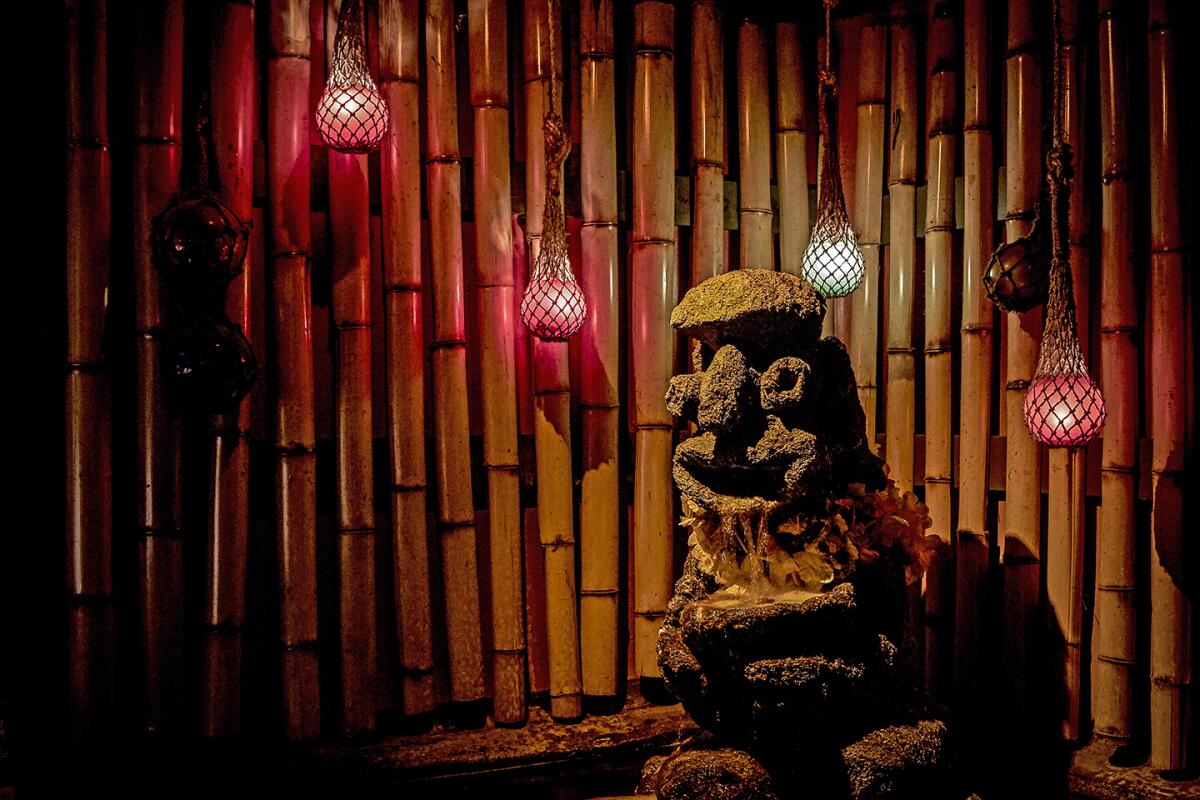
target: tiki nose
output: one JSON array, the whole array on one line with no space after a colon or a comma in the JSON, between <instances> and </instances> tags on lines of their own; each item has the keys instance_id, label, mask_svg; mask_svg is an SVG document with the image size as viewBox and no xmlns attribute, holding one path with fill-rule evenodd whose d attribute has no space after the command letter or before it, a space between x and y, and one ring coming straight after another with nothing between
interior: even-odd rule
<instances>
[{"instance_id":1,"label":"tiki nose","mask_svg":"<svg viewBox=\"0 0 1200 800\"><path fill-rule=\"evenodd\" d=\"M732 431L741 425L748 415L757 392L755 376L744 355L732 345L724 345L716 352L702 378L698 404L697 423L701 430L720 432Z\"/></svg>"}]
</instances>

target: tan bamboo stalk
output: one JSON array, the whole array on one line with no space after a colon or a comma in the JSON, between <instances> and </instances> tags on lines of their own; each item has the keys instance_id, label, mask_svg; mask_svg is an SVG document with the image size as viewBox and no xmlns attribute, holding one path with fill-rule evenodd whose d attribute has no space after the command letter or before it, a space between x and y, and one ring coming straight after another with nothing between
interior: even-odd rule
<instances>
[{"instance_id":1,"label":"tan bamboo stalk","mask_svg":"<svg viewBox=\"0 0 1200 800\"><path fill-rule=\"evenodd\" d=\"M109 258L112 232L111 167L108 134L106 53L107 11L106 0L73 0L67 3L67 157L66 282L67 333L65 382L67 587L70 599L68 615L69 697L72 731L76 737L101 731L113 712L115 655L112 569L111 448L111 411L107 367L102 346L110 265Z\"/></svg>"},{"instance_id":2,"label":"tan bamboo stalk","mask_svg":"<svg viewBox=\"0 0 1200 800\"><path fill-rule=\"evenodd\" d=\"M1151 470L1153 504L1150 555L1150 764L1161 771L1189 768L1190 724L1194 724L1192 654L1193 635L1192 605L1181 589L1193 576L1184 574L1184 509L1187 409L1195 403L1194 392L1189 398L1186 343L1195 334L1188 330L1187 287L1184 270L1189 248L1183 228L1184 188L1183 141L1180 82L1187 79L1178 68L1178 11L1172 4L1158 0L1150 3L1148 46L1150 97L1150 229L1151 263L1150 314L1150 377L1152 457Z\"/></svg>"},{"instance_id":3,"label":"tan bamboo stalk","mask_svg":"<svg viewBox=\"0 0 1200 800\"><path fill-rule=\"evenodd\" d=\"M979 676L983 668L980 629L984 626L985 589L989 570L989 542L987 526L987 505L994 308L983 291L982 276L994 247L995 196L990 79L990 0L967 0L964 6L964 111L963 115L964 217L962 287L959 491L957 532L953 696L963 719L972 720L981 697Z\"/></svg>"},{"instance_id":4,"label":"tan bamboo stalk","mask_svg":"<svg viewBox=\"0 0 1200 800\"><path fill-rule=\"evenodd\" d=\"M795 23L781 22L775 24L776 86L775 105L776 173L779 190L779 270L801 276L803 255L809 241L809 179L808 175L806 97L804 85L798 27Z\"/></svg>"},{"instance_id":5,"label":"tan bamboo stalk","mask_svg":"<svg viewBox=\"0 0 1200 800\"><path fill-rule=\"evenodd\" d=\"M179 416L168 404L161 353L165 345L166 305L159 273L152 261L151 219L163 209L178 188L181 152L182 96L183 2L175 0L149 6L134 21L134 111L135 115L133 225L137 375L137 465L140 586L144 680L142 685L146 727L158 731L176 724L182 708L184 672L179 654L183 645L183 555Z\"/></svg>"},{"instance_id":6,"label":"tan bamboo stalk","mask_svg":"<svg viewBox=\"0 0 1200 800\"><path fill-rule=\"evenodd\" d=\"M1134 553L1136 485L1134 472L1138 437L1137 372L1138 313L1133 272L1132 193L1127 129L1128 54L1124 19L1119 18L1117 2L1101 2L1099 7L1100 147L1102 217L1101 234L1101 383L1108 415L1102 438L1101 471L1101 510L1097 541L1097 588L1096 633L1097 674L1095 719L1097 734L1125 739L1132 734L1132 669L1135 658Z\"/></svg>"},{"instance_id":7,"label":"tan bamboo stalk","mask_svg":"<svg viewBox=\"0 0 1200 800\"><path fill-rule=\"evenodd\" d=\"M875 447L877 383L877 359L879 328L879 279L882 244L882 199L883 193L887 66L886 62L888 29L882 20L872 19L862 29L859 42L858 88L857 101L857 134L853 222L864 261L864 279L850 298L855 329L850 343L859 396L865 413L867 441Z\"/></svg>"},{"instance_id":8,"label":"tan bamboo stalk","mask_svg":"<svg viewBox=\"0 0 1200 800\"><path fill-rule=\"evenodd\" d=\"M725 128L726 122L722 17L721 5L714 0L697 0L692 5L691 78L691 120L692 142L691 150L694 184L691 263L692 267L691 284L695 285L710 277L725 271L724 190L725 162Z\"/></svg>"},{"instance_id":9,"label":"tan bamboo stalk","mask_svg":"<svg viewBox=\"0 0 1200 800\"><path fill-rule=\"evenodd\" d=\"M773 250L771 190L770 117L766 36L762 26L747 18L738 27L737 52L739 187L739 219L740 267L771 269L773 262Z\"/></svg>"},{"instance_id":10,"label":"tan bamboo stalk","mask_svg":"<svg viewBox=\"0 0 1200 800\"><path fill-rule=\"evenodd\" d=\"M569 346L564 342L548 342L533 338L534 424L539 530L544 557L551 717L568 721L582 716L582 687L575 574L575 539L571 428ZM553 81L561 82L562 47L561 8L555 0L525 0L525 64L524 69L527 117L526 150L526 217L529 265L533 264L539 249L545 203L545 170L543 125Z\"/></svg>"},{"instance_id":11,"label":"tan bamboo stalk","mask_svg":"<svg viewBox=\"0 0 1200 800\"><path fill-rule=\"evenodd\" d=\"M636 671L642 680L659 678L656 654L657 636L671 592L674 520L671 469L674 422L664 400L673 369L675 337L668 321L677 296L674 209L674 173L675 109L673 64L674 8L670 3L645 0L634 5L634 94L632 136L631 316L635 435L634 476L634 634Z\"/></svg>"},{"instance_id":12,"label":"tan bamboo stalk","mask_svg":"<svg viewBox=\"0 0 1200 800\"><path fill-rule=\"evenodd\" d=\"M888 190L890 205L889 231L887 360L888 372L886 415L887 445L886 454L891 476L901 490L912 491L914 481L915 409L915 352L913 336L913 315L916 243L916 182L918 137L921 127L917 103L918 91L916 40L913 19L905 3L895 6L896 15L891 28L891 98L892 114L889 135L890 148Z\"/></svg>"},{"instance_id":13,"label":"tan bamboo stalk","mask_svg":"<svg viewBox=\"0 0 1200 800\"><path fill-rule=\"evenodd\" d=\"M401 662L403 709L407 715L427 714L433 710L432 677L433 666L428 538L426 509L427 481L425 449L425 373L421 249L421 177L420 150L414 143L420 141L419 72L420 13L418 0L382 0L380 7L380 87L389 104L390 126L380 150L386 345L386 383L391 492L391 535L393 540L396 624Z\"/></svg>"},{"instance_id":14,"label":"tan bamboo stalk","mask_svg":"<svg viewBox=\"0 0 1200 800\"><path fill-rule=\"evenodd\" d=\"M244 398L236 414L221 415L213 419L205 607L205 641L202 714L202 730L209 736L235 733L240 729L242 636L246 572L246 551L249 522L249 457L250 397ZM214 6L211 62L212 148L217 155L213 169L217 191L233 212L247 222L253 215L253 154L255 86L254 5L248 2L227 2ZM226 296L226 313L250 337L253 275L261 266L248 254L241 274L231 283Z\"/></svg>"},{"instance_id":15,"label":"tan bamboo stalk","mask_svg":"<svg viewBox=\"0 0 1200 800\"><path fill-rule=\"evenodd\" d=\"M311 339L309 138L311 113L309 93L311 50L310 6L308 0L271 0L269 8L269 44L267 113L268 193L271 252L271 321L274 331L271 373L275 389L276 509L280 580L283 709L285 734L292 739L314 738L321 728L318 683L316 570L316 473L313 352Z\"/></svg>"},{"instance_id":16,"label":"tan bamboo stalk","mask_svg":"<svg viewBox=\"0 0 1200 800\"><path fill-rule=\"evenodd\" d=\"M582 681L585 696L614 697L618 695L618 613L620 590L620 519L621 515L619 463L619 288L616 176L614 13L612 0L602 0L593 7L584 7L580 21L581 94L580 99L582 224L580 273L589 311L582 334L581 392L583 444L583 473L580 517L581 563L580 606ZM717 242L721 244L720 216L716 225Z\"/></svg>"},{"instance_id":17,"label":"tan bamboo stalk","mask_svg":"<svg viewBox=\"0 0 1200 800\"><path fill-rule=\"evenodd\" d=\"M525 696L526 649L523 588L519 458L518 454L514 322L514 291L510 171L507 8L503 0L472 0L468 8L471 101L474 111L474 197L480 328L480 378L483 400L484 458L488 473L490 559L493 659L493 717L498 724L519 724L526 719Z\"/></svg>"},{"instance_id":18,"label":"tan bamboo stalk","mask_svg":"<svg viewBox=\"0 0 1200 800\"><path fill-rule=\"evenodd\" d=\"M887 264L886 357L887 361L886 418L886 455L891 477L902 491L913 491L915 447L915 351L913 335L913 318L917 220L916 215L917 138L921 128L917 102L918 95L917 46L913 13L910 3L895 2L891 10L891 118L887 136L890 149L888 182L890 255ZM922 587L917 584L908 588L905 619L904 666L911 681L923 683L925 668L923 650L924 628Z\"/></svg>"},{"instance_id":19,"label":"tan bamboo stalk","mask_svg":"<svg viewBox=\"0 0 1200 800\"><path fill-rule=\"evenodd\" d=\"M1048 468L1048 507L1055 510L1047 520L1046 587L1051 643L1062 642L1061 650L1056 643L1051 658L1061 658L1064 704L1058 709L1063 739L1074 740L1080 738L1083 728L1081 708L1084 571L1085 451L1081 448L1050 448ZM1061 0L1063 23L1063 77L1064 93L1063 122L1066 142L1071 148L1073 163L1081 174L1084 162L1083 73L1086 64L1079 35L1080 17L1079 0ZM1080 342L1083 352L1087 352L1089 292L1088 235L1088 188L1085 180L1074 180L1071 185L1070 209L1068 221L1071 269Z\"/></svg>"},{"instance_id":20,"label":"tan bamboo stalk","mask_svg":"<svg viewBox=\"0 0 1200 800\"><path fill-rule=\"evenodd\" d=\"M426 47L427 159L426 174L433 303L432 373L434 392L434 440L449 659L451 699L457 702L471 702L485 698L478 577L476 554L468 421L461 204L461 168L457 118L454 9L451 0L432 0L426 4L425 31Z\"/></svg>"},{"instance_id":21,"label":"tan bamboo stalk","mask_svg":"<svg viewBox=\"0 0 1200 800\"><path fill-rule=\"evenodd\" d=\"M932 523L928 533L937 537L943 546L926 576L927 635L926 640L926 681L932 692L944 697L949 684L949 669L952 662L953 564L950 555L952 464L952 342L951 323L953 255L952 244L955 219L955 162L957 146L958 62L956 20L948 5L935 10L929 33L929 61L931 68L928 89L927 199L925 228L924 327L925 377L925 500Z\"/></svg>"},{"instance_id":22,"label":"tan bamboo stalk","mask_svg":"<svg viewBox=\"0 0 1200 800\"><path fill-rule=\"evenodd\" d=\"M1032 653L1037 651L1026 641L1042 628L1039 614L1041 474L1038 445L1023 424L1023 400L1036 365L1041 326L1041 308L1022 314L1008 314L1005 398L1006 471L1004 515L1004 634L1009 697L1018 712L1027 710L1026 693ZM1040 4L1026 0L1015 0L1008 5L1006 144L1006 239L1011 242L1031 229L1035 203L1042 187L1042 133L1041 62L1038 38Z\"/></svg>"},{"instance_id":23,"label":"tan bamboo stalk","mask_svg":"<svg viewBox=\"0 0 1200 800\"><path fill-rule=\"evenodd\" d=\"M360 733L374 728L376 658L374 564L375 533L373 463L370 201L366 155L341 153L328 149L329 228L330 232L335 385L334 389L338 556L339 560L339 619L341 678L341 728L344 733ZM325 8L325 64L332 63L340 2L333 0ZM318 63L318 75L324 71Z\"/></svg>"}]
</instances>

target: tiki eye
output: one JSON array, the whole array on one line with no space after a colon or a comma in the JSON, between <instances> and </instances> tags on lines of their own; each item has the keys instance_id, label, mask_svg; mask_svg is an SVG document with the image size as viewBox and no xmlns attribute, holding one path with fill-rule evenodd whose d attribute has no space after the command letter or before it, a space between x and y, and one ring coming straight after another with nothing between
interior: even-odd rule
<instances>
[{"instance_id":1,"label":"tiki eye","mask_svg":"<svg viewBox=\"0 0 1200 800\"><path fill-rule=\"evenodd\" d=\"M775 412L791 410L799 407L805 395L811 372L809 365L800 358L789 356L778 359L763 373L760 383L760 400L762 409L767 412Z\"/></svg>"}]
</instances>

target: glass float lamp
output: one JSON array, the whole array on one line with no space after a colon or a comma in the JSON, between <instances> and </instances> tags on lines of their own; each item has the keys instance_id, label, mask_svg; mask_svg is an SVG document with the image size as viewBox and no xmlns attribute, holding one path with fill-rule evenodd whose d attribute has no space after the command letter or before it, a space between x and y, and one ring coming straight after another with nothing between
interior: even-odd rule
<instances>
[{"instance_id":1,"label":"glass float lamp","mask_svg":"<svg viewBox=\"0 0 1200 800\"><path fill-rule=\"evenodd\" d=\"M837 80L830 57L831 33L830 15L837 0L824 0L826 31L825 64L819 71L820 90L819 113L822 136L822 154L817 212L809 243L802 261L803 277L826 298L842 297L849 294L860 285L865 275L864 260L847 213L841 180L835 133L832 124L833 115L830 108L837 89Z\"/></svg>"},{"instance_id":2,"label":"glass float lamp","mask_svg":"<svg viewBox=\"0 0 1200 800\"><path fill-rule=\"evenodd\" d=\"M1068 237L1069 187L1072 174L1070 149L1064 139L1062 119L1063 96L1062 73L1061 11L1056 1L1055 8L1053 139L1046 163L1049 187L1052 243L1044 328L1037 368L1023 402L1023 420L1035 439L1051 447L1076 447L1084 445L1098 434L1106 419L1106 409L1100 389L1090 375L1079 344L1070 267Z\"/></svg>"},{"instance_id":3,"label":"glass float lamp","mask_svg":"<svg viewBox=\"0 0 1200 800\"><path fill-rule=\"evenodd\" d=\"M360 0L344 0L339 16L333 59L327 81L316 110L316 122L322 140L334 150L346 153L366 153L378 147L389 127L389 112L387 104L372 78L367 66Z\"/></svg>"},{"instance_id":4,"label":"glass float lamp","mask_svg":"<svg viewBox=\"0 0 1200 800\"><path fill-rule=\"evenodd\" d=\"M565 341L579 331L586 318L587 309L584 294L575 277L569 261L564 213L558 189L561 183L562 167L570 150L570 138L555 105L555 89L551 80L548 106L543 125L546 170L542 236L529 283L523 296L520 309L523 323L536 336L545 341ZM551 71L553 75L553 49L551 55Z\"/></svg>"}]
</instances>

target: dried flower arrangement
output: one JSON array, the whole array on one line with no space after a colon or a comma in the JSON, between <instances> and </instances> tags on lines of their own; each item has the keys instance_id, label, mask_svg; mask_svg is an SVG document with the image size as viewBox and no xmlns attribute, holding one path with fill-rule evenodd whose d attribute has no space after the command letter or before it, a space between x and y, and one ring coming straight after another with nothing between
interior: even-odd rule
<instances>
[{"instance_id":1,"label":"dried flower arrangement","mask_svg":"<svg viewBox=\"0 0 1200 800\"><path fill-rule=\"evenodd\" d=\"M691 530L689 545L695 546L701 568L733 595L748 594L759 598L800 591L812 594L852 578L859 564L868 564L880 558L892 559L906 569L909 581L918 579L928 564L933 548L924 534L931 523L926 506L912 492L901 492L891 479L884 490L868 491L862 483L850 483L848 496L826 500L824 513L799 515L775 525L769 525L767 515L750 515L729 520L710 513L683 497L685 514L680 523Z\"/></svg>"}]
</instances>

